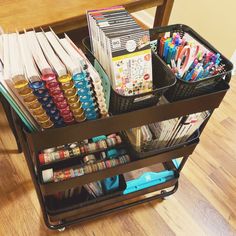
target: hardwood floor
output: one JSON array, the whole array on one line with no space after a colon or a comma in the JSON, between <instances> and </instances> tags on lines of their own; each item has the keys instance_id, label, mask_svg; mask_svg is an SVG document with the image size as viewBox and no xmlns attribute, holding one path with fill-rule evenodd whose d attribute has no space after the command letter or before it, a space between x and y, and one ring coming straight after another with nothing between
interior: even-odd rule
<instances>
[{"instance_id":1,"label":"hardwood floor","mask_svg":"<svg viewBox=\"0 0 236 236\"><path fill-rule=\"evenodd\" d=\"M138 236L145 235L163 236L180 235L203 236L201 235L214 236L223 236L236 235L236 149L235 145L236 135L236 78L232 78L231 89L226 96L219 109L217 109L210 120L201 137L201 141L194 153L186 164L181 175L179 187L178 191L164 201L155 201L95 220L68 228L65 232L61 232L60 235L89 235L134 235ZM44 224L41 212L34 188L23 155L16 152L16 144L1 107L0 121L0 235L14 236L19 235L53 235L59 233L47 229Z\"/></svg>"}]
</instances>

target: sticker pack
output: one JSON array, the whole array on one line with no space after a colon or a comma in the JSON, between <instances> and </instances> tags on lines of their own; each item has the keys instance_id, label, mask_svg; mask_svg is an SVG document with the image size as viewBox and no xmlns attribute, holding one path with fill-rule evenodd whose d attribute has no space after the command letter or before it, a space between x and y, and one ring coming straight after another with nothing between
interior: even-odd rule
<instances>
[{"instance_id":1,"label":"sticker pack","mask_svg":"<svg viewBox=\"0 0 236 236\"><path fill-rule=\"evenodd\" d=\"M89 29L91 47L95 57L96 57L101 64L111 80L113 88L118 93L126 96L135 95L151 91L152 89L152 62L149 32L142 29L125 9L125 8L121 6L106 8L98 10L91 10L87 12L87 16Z\"/></svg>"}]
</instances>

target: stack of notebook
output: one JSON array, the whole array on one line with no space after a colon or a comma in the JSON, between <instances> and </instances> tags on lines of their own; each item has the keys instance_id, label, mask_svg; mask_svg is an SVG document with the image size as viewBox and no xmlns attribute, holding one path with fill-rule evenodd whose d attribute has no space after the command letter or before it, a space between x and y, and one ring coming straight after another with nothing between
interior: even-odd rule
<instances>
[{"instance_id":1,"label":"stack of notebook","mask_svg":"<svg viewBox=\"0 0 236 236\"><path fill-rule=\"evenodd\" d=\"M21 33L0 34L0 89L2 93L15 110L30 131L34 131L54 127L60 127L65 125L106 116L108 113L108 108L105 100L101 78L82 52L70 39L67 35L60 39L51 29L46 32L42 31L38 32L32 31Z\"/></svg>"}]
</instances>

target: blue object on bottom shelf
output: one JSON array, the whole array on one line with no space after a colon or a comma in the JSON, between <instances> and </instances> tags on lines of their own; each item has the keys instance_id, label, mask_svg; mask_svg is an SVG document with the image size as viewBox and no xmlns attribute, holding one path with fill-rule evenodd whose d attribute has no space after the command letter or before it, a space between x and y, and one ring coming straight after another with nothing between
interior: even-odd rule
<instances>
[{"instance_id":1,"label":"blue object on bottom shelf","mask_svg":"<svg viewBox=\"0 0 236 236\"><path fill-rule=\"evenodd\" d=\"M104 187L106 192L112 191L118 189L119 187L119 176L112 176L114 177L110 177L103 180Z\"/></svg>"},{"instance_id":2,"label":"blue object on bottom shelf","mask_svg":"<svg viewBox=\"0 0 236 236\"><path fill-rule=\"evenodd\" d=\"M127 187L123 194L127 194L141 190L146 188L160 184L165 182L169 180L174 178L174 171L170 171L166 170L165 171L157 172L147 172L143 174L138 178L133 180L127 181Z\"/></svg>"},{"instance_id":3,"label":"blue object on bottom shelf","mask_svg":"<svg viewBox=\"0 0 236 236\"><path fill-rule=\"evenodd\" d=\"M172 160L172 161L177 169L179 168L180 164L179 160L175 159Z\"/></svg>"}]
</instances>

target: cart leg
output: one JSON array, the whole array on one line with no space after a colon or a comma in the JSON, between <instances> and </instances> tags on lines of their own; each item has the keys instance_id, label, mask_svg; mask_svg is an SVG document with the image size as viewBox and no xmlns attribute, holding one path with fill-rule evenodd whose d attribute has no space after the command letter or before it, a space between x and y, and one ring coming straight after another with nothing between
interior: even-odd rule
<instances>
[{"instance_id":1,"label":"cart leg","mask_svg":"<svg viewBox=\"0 0 236 236\"><path fill-rule=\"evenodd\" d=\"M61 227L63 228L59 228L58 231L61 232L65 231L66 227Z\"/></svg>"},{"instance_id":2,"label":"cart leg","mask_svg":"<svg viewBox=\"0 0 236 236\"><path fill-rule=\"evenodd\" d=\"M164 195L168 192L165 190L161 190L161 194ZM160 199L165 200L166 200L166 198L168 197L164 196Z\"/></svg>"}]
</instances>

